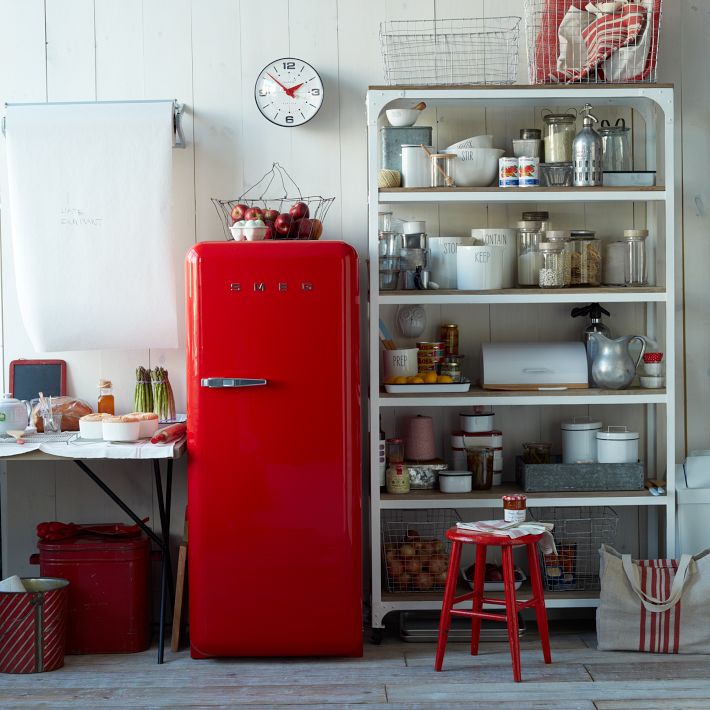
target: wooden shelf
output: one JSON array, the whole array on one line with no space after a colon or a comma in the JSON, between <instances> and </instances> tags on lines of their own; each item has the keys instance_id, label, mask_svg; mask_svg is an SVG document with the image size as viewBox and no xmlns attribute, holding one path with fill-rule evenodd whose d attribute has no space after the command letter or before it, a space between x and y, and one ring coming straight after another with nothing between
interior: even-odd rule
<instances>
[{"instance_id":1,"label":"wooden shelf","mask_svg":"<svg viewBox=\"0 0 710 710\"><path fill-rule=\"evenodd\" d=\"M561 303L584 303L593 302L610 303L665 302L667 298L666 289L662 287L646 287L630 288L599 287L595 288L572 288L550 289L528 288L503 289L480 291L452 290L446 289L423 291L413 290L379 291L379 304L443 304L447 303L496 304Z\"/></svg>"},{"instance_id":2,"label":"wooden shelf","mask_svg":"<svg viewBox=\"0 0 710 710\"><path fill-rule=\"evenodd\" d=\"M381 595L383 603L396 603L398 608L405 609L428 608L440 608L443 597L443 592L433 592L429 593L421 592L389 592L382 590ZM545 600L547 608L575 606L597 606L599 599L599 591L583 591L571 590L569 591L545 591ZM526 580L516 592L516 598L519 600L531 597L531 590L530 583ZM456 593L457 596L465 594L471 591L467 584L459 580ZM485 596L498 599L503 599L503 592L485 592ZM470 607L471 601L461 603L460 608ZM491 607L500 610L502 607Z\"/></svg>"},{"instance_id":3,"label":"wooden shelf","mask_svg":"<svg viewBox=\"0 0 710 710\"><path fill-rule=\"evenodd\" d=\"M647 404L663 404L667 402L666 388L652 389L632 388L621 390L598 389L594 388L580 389L533 391L495 391L472 387L465 393L453 393L427 394L423 393L393 394L381 391L379 395L379 405L391 407L421 407L490 405L494 403L500 406L542 405Z\"/></svg>"},{"instance_id":4,"label":"wooden shelf","mask_svg":"<svg viewBox=\"0 0 710 710\"><path fill-rule=\"evenodd\" d=\"M666 496L653 496L646 489L630 491L576 491L554 492L524 492L521 487L514 484L504 484L485 491L475 491L468 493L444 493L438 490L414 490L407 494L393 494L380 492L380 506L384 509L476 508L502 508L501 496L511 494L526 494L529 508L544 507L597 506L601 505L616 506L662 506L666 504Z\"/></svg>"},{"instance_id":5,"label":"wooden shelf","mask_svg":"<svg viewBox=\"0 0 710 710\"><path fill-rule=\"evenodd\" d=\"M545 187L519 188L482 187L398 188L379 188L379 203L384 204L407 202L427 203L432 202L481 202L485 203L498 202L512 203L533 202L607 202L616 201L633 202L664 201L666 197L665 185L648 187Z\"/></svg>"}]
</instances>

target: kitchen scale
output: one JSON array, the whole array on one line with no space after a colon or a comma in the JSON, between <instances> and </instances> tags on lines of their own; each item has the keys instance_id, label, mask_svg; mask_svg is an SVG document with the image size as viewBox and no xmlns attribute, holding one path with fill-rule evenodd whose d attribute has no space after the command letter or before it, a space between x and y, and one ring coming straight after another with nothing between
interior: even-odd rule
<instances>
[{"instance_id":1,"label":"kitchen scale","mask_svg":"<svg viewBox=\"0 0 710 710\"><path fill-rule=\"evenodd\" d=\"M400 637L402 641L418 643L422 642L430 643L438 641L439 612L400 612ZM461 643L471 643L471 620L460 617L452 617L448 642ZM503 623L482 619L480 641L508 641L507 625ZM520 638L526 633L526 624L520 613L518 617L519 631Z\"/></svg>"}]
</instances>

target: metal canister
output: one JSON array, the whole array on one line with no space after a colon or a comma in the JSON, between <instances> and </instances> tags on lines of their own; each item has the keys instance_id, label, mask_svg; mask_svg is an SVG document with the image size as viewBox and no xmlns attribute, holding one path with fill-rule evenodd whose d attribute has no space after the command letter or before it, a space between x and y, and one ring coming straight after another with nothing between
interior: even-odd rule
<instances>
[{"instance_id":1,"label":"metal canister","mask_svg":"<svg viewBox=\"0 0 710 710\"><path fill-rule=\"evenodd\" d=\"M458 325L454 324L443 324L440 329L440 340L445 343L446 351L446 356L458 355L459 335Z\"/></svg>"},{"instance_id":2,"label":"metal canister","mask_svg":"<svg viewBox=\"0 0 710 710\"><path fill-rule=\"evenodd\" d=\"M524 187L539 186L539 158L535 157L520 157L518 160L518 181L520 187Z\"/></svg>"},{"instance_id":3,"label":"metal canister","mask_svg":"<svg viewBox=\"0 0 710 710\"><path fill-rule=\"evenodd\" d=\"M519 185L518 170L518 158L514 157L501 157L499 160L499 187L516 187Z\"/></svg>"}]
</instances>

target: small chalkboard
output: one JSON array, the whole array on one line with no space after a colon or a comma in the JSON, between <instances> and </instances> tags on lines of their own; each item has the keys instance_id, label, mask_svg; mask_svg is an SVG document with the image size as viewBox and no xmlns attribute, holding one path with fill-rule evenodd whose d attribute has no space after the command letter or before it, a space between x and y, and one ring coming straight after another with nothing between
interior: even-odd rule
<instances>
[{"instance_id":1,"label":"small chalkboard","mask_svg":"<svg viewBox=\"0 0 710 710\"><path fill-rule=\"evenodd\" d=\"M21 359L11 361L9 368L9 375L10 391L15 399L28 400L37 398L40 391L46 396L60 396L65 395L66 383L66 362L62 360L37 360Z\"/></svg>"}]
</instances>

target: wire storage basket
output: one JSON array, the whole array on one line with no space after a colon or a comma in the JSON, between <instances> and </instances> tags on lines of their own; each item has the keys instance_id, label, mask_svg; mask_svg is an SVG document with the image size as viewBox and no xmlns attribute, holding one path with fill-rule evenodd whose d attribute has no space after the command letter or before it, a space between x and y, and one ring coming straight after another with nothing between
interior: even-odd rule
<instances>
[{"instance_id":1,"label":"wire storage basket","mask_svg":"<svg viewBox=\"0 0 710 710\"><path fill-rule=\"evenodd\" d=\"M423 593L444 590L448 567L450 544L445 537L446 531L460 520L454 509L431 509L429 510L382 510L381 532L382 544L382 560L384 572L385 587L388 592L416 592Z\"/></svg>"},{"instance_id":2,"label":"wire storage basket","mask_svg":"<svg viewBox=\"0 0 710 710\"><path fill-rule=\"evenodd\" d=\"M460 85L483 84L513 84L517 79L519 56L519 38L521 18L514 16L507 17L385 21L380 24L380 42L384 66L385 82L390 85Z\"/></svg>"},{"instance_id":3,"label":"wire storage basket","mask_svg":"<svg viewBox=\"0 0 710 710\"><path fill-rule=\"evenodd\" d=\"M594 0L524 0L529 80L531 84L550 83L612 83L655 82L657 63L662 0Z\"/></svg>"},{"instance_id":4,"label":"wire storage basket","mask_svg":"<svg viewBox=\"0 0 710 710\"><path fill-rule=\"evenodd\" d=\"M549 591L591 591L600 589L599 568L599 548L603 543L615 545L619 518L617 512L607 506L593 507L551 508L531 508L531 517L540 522L549 522L554 524L553 535L557 549L557 554L544 554L538 546L544 588Z\"/></svg>"},{"instance_id":5,"label":"wire storage basket","mask_svg":"<svg viewBox=\"0 0 710 710\"><path fill-rule=\"evenodd\" d=\"M268 172L255 184L235 199L227 200L211 198L220 218L225 236L228 241L236 238L233 227L235 221L233 211L237 205L274 211L280 215L287 214L296 203L302 203L306 206L290 220L289 229L284 234L272 229L274 239L289 239L316 240L320 238L323 230L323 222L335 198L327 198L320 196L303 196L300 189L284 168L277 161Z\"/></svg>"}]
</instances>

